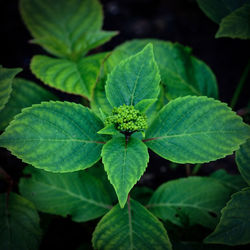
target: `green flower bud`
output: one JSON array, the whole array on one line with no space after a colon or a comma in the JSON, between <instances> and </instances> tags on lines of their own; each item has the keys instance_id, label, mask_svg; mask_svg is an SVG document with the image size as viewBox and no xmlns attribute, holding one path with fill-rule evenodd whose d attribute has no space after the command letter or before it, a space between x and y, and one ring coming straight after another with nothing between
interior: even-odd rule
<instances>
[{"instance_id":1,"label":"green flower bud","mask_svg":"<svg viewBox=\"0 0 250 250\"><path fill-rule=\"evenodd\" d=\"M111 116L107 117L105 123L106 125L113 124L115 125L116 129L123 133L131 133L145 130L147 127L147 119L145 114L141 114L140 111L135 109L134 106L129 106L124 104L124 105L117 107L113 108Z\"/></svg>"}]
</instances>

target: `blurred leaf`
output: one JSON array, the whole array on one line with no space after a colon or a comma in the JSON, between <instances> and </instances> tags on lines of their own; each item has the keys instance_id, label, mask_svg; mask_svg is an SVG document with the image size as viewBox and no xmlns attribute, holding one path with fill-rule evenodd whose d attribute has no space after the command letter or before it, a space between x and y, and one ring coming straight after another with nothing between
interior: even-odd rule
<instances>
[{"instance_id":1,"label":"blurred leaf","mask_svg":"<svg viewBox=\"0 0 250 250\"><path fill-rule=\"evenodd\" d=\"M33 202L39 211L64 216L71 215L73 221L82 222L97 218L108 212L112 207L112 199L107 191L105 185L100 178L97 177L89 171L80 171L72 173L66 173L62 174L52 173L43 170L39 170L30 166L26 168L24 174L32 176L29 178L22 178L19 187L22 195Z\"/></svg>"},{"instance_id":2,"label":"blurred leaf","mask_svg":"<svg viewBox=\"0 0 250 250\"><path fill-rule=\"evenodd\" d=\"M39 249L39 245L41 237L41 230L39 226L39 216L33 204L29 201L18 195L14 193L10 193L9 196L6 194L0 194L0 250L34 250Z\"/></svg>"},{"instance_id":3,"label":"blurred leaf","mask_svg":"<svg viewBox=\"0 0 250 250\"><path fill-rule=\"evenodd\" d=\"M58 99L57 98L57 97L48 91L33 82L27 80L25 79L17 78L13 80L12 86L12 90L8 103L6 104L4 109L0 112L1 119L0 124L0 130L4 130L4 129L10 122L14 117L16 114L20 113L23 108L31 106L33 104L37 104L43 101L54 100Z\"/></svg>"},{"instance_id":4,"label":"blurred leaf","mask_svg":"<svg viewBox=\"0 0 250 250\"><path fill-rule=\"evenodd\" d=\"M151 198L147 206L153 214L164 220L168 220L177 225L182 226L188 225L191 226L197 224L213 229L218 221L220 215L220 211L229 199L231 194L229 189L225 187L218 181L208 177L190 177L171 181L161 185L155 192Z\"/></svg>"},{"instance_id":5,"label":"blurred leaf","mask_svg":"<svg viewBox=\"0 0 250 250\"><path fill-rule=\"evenodd\" d=\"M222 215L219 223L213 233L208 236L205 240L206 243L210 243L230 245L234 246L237 245L241 245L250 243L250 237L249 239L250 231L250 225L249 221L250 215L250 188L246 188L241 191L237 193L233 194L231 200L227 203L226 207L222 211Z\"/></svg>"},{"instance_id":6,"label":"blurred leaf","mask_svg":"<svg viewBox=\"0 0 250 250\"><path fill-rule=\"evenodd\" d=\"M236 152L236 162L239 170L242 176L246 182L250 185L250 139L248 139L246 143L241 145L240 149Z\"/></svg>"}]
</instances>

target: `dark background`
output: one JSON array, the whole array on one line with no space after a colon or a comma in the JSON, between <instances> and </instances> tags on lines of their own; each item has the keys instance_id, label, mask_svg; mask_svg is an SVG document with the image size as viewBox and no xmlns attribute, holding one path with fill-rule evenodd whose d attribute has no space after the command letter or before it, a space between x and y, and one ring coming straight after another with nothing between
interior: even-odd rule
<instances>
[{"instance_id":1,"label":"dark background","mask_svg":"<svg viewBox=\"0 0 250 250\"><path fill-rule=\"evenodd\" d=\"M119 30L119 35L96 51L107 51L128 40L135 38L156 38L184 44L191 47L195 56L204 61L212 68L218 80L220 100L229 103L246 64L250 56L249 41L237 39L224 38L216 39L214 37L219 25L212 22L199 8L195 0L101 0L104 11L104 30ZM0 0L0 30L1 34L0 63L5 67L20 67L24 69L20 76L39 82L31 73L29 69L29 64L33 55L45 53L40 47L29 43L32 38L23 23L18 10L18 0ZM68 218L63 220L62 217L42 215L42 225L46 232L42 245L42 249L56 248L61 249L73 249L85 240L90 243L91 235L97 221L86 223L74 223ZM187 175L183 166L175 169L169 168L169 162L157 156L151 152L151 159L146 173L140 183L154 188L167 180ZM0 149L1 165L14 180L14 190L16 190L17 184L23 164L5 150ZM225 159L207 164L201 170L201 175L205 175L219 168L225 168L231 172L237 172L233 156L229 156ZM248 103L250 91L248 91L246 83L235 110L245 107ZM65 95L58 92L59 96L64 99ZM0 190L6 188L0 183ZM88 249L88 245L81 249Z\"/></svg>"}]
</instances>

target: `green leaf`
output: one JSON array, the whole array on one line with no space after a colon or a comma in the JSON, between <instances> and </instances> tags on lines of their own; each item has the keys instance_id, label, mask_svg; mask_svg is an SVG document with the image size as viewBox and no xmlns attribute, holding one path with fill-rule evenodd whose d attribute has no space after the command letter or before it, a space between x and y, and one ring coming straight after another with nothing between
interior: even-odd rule
<instances>
[{"instance_id":1,"label":"green leaf","mask_svg":"<svg viewBox=\"0 0 250 250\"><path fill-rule=\"evenodd\" d=\"M155 99L144 99L139 102L135 105L135 109L139 110L140 112L145 113L151 105L152 105L157 101L156 97Z\"/></svg>"},{"instance_id":2,"label":"green leaf","mask_svg":"<svg viewBox=\"0 0 250 250\"><path fill-rule=\"evenodd\" d=\"M59 57L76 59L86 54L88 50L110 39L115 33L104 33L100 31L102 24L103 15L101 6L97 0L62 0L58 1L44 0L20 0L20 8L22 17L25 23L35 40L34 42L39 44L49 52Z\"/></svg>"},{"instance_id":3,"label":"green leaf","mask_svg":"<svg viewBox=\"0 0 250 250\"><path fill-rule=\"evenodd\" d=\"M223 18L220 24L219 30L217 32L215 37L217 38L226 37L236 38L245 39L249 39L250 37L250 4L244 4L243 6L237 9L231 13L227 16Z\"/></svg>"},{"instance_id":4,"label":"green leaf","mask_svg":"<svg viewBox=\"0 0 250 250\"><path fill-rule=\"evenodd\" d=\"M98 224L93 234L92 242L94 249L103 250L119 250L123 249L130 250L142 249L144 250L148 249L153 250L171 250L172 248L166 231L161 222L142 206L137 202L132 199L130 204L126 205L124 209L122 209L117 205L108 213L104 216Z\"/></svg>"},{"instance_id":5,"label":"green leaf","mask_svg":"<svg viewBox=\"0 0 250 250\"><path fill-rule=\"evenodd\" d=\"M114 124L110 124L106 126L105 127L97 132L98 134L102 134L111 135L117 134L120 132L115 128Z\"/></svg>"},{"instance_id":6,"label":"green leaf","mask_svg":"<svg viewBox=\"0 0 250 250\"><path fill-rule=\"evenodd\" d=\"M71 215L73 221L82 222L97 218L108 212L112 207L112 200L100 178L95 177L90 171L79 171L72 173L50 173L43 170L39 170L30 166L25 169L25 174L32 177L26 178L22 178L19 187L21 193L24 197L33 202L38 210L44 212L64 216Z\"/></svg>"},{"instance_id":7,"label":"green leaf","mask_svg":"<svg viewBox=\"0 0 250 250\"><path fill-rule=\"evenodd\" d=\"M9 68L3 68L0 64L0 111L4 108L10 97L12 89L12 82L16 74L17 74L23 70L19 68L7 69Z\"/></svg>"},{"instance_id":8,"label":"green leaf","mask_svg":"<svg viewBox=\"0 0 250 250\"><path fill-rule=\"evenodd\" d=\"M155 192L152 197L147 206L153 214L164 220L168 220L175 224L180 226L200 224L209 228L214 228L220 215L220 210L223 208L230 197L230 190L216 180L208 177L190 177L188 178L182 178L177 180L173 180L161 185Z\"/></svg>"},{"instance_id":9,"label":"green leaf","mask_svg":"<svg viewBox=\"0 0 250 250\"><path fill-rule=\"evenodd\" d=\"M153 43L155 59L159 68L161 77L162 84L166 87L166 95L169 100L182 96L191 95L204 95L210 97L218 98L218 91L216 78L211 69L202 61L191 55L191 49L180 44L152 39L144 39L140 40L133 40L125 43L117 47L106 62L106 67L110 71L123 60L136 53L142 49L148 42Z\"/></svg>"},{"instance_id":10,"label":"green leaf","mask_svg":"<svg viewBox=\"0 0 250 250\"><path fill-rule=\"evenodd\" d=\"M250 185L250 139L248 139L246 143L242 145L241 145L240 149L236 152L236 162L239 170L242 176L246 182Z\"/></svg>"},{"instance_id":11,"label":"green leaf","mask_svg":"<svg viewBox=\"0 0 250 250\"><path fill-rule=\"evenodd\" d=\"M197 0L199 6L206 15L215 22L218 23L226 16L236 9L240 7L246 2L249 0L236 0L238 1L232 0L208 0L210 1L204 0Z\"/></svg>"},{"instance_id":12,"label":"green leaf","mask_svg":"<svg viewBox=\"0 0 250 250\"><path fill-rule=\"evenodd\" d=\"M240 175L236 174L232 175L227 173L223 168L212 173L210 176L211 177L218 180L219 181L226 187L230 189L232 194L233 193L239 191L243 188L247 186L246 182L243 179Z\"/></svg>"},{"instance_id":13,"label":"green leaf","mask_svg":"<svg viewBox=\"0 0 250 250\"><path fill-rule=\"evenodd\" d=\"M226 156L238 149L240 144L244 143L246 139L250 137L250 130L249 126L243 123L241 118L234 113L226 104L207 97L186 96L176 99L168 103L159 113L146 132L145 142L150 149L164 158L177 163L202 163L212 161Z\"/></svg>"},{"instance_id":14,"label":"green leaf","mask_svg":"<svg viewBox=\"0 0 250 250\"><path fill-rule=\"evenodd\" d=\"M89 99L92 97L94 88L99 76L102 62L107 55L107 53L102 53L90 56L80 59L77 63L66 59L58 59L40 55L33 57L31 64L31 69L33 73L42 81L52 87L68 93L80 95Z\"/></svg>"},{"instance_id":15,"label":"green leaf","mask_svg":"<svg viewBox=\"0 0 250 250\"><path fill-rule=\"evenodd\" d=\"M131 137L127 143L124 137L115 137L112 139L103 146L102 153L102 162L103 160L105 170L108 174L108 178L113 186L117 194L120 205L122 208L126 204L128 193L140 178L144 172L147 166L148 160L149 162L149 157L146 145L141 141L135 138Z\"/></svg>"},{"instance_id":16,"label":"green leaf","mask_svg":"<svg viewBox=\"0 0 250 250\"><path fill-rule=\"evenodd\" d=\"M106 78L103 77L98 81L94 90L93 98L92 99L90 103L92 111L93 110L100 118L102 114L101 114L100 110L106 115L110 115L112 111L112 107L106 98L105 89Z\"/></svg>"},{"instance_id":17,"label":"green leaf","mask_svg":"<svg viewBox=\"0 0 250 250\"><path fill-rule=\"evenodd\" d=\"M23 250L34 250L39 249L39 245L41 237L41 231L39 225L39 216L33 204L29 201L18 195L14 193L10 193L9 196L6 194L0 194L0 249L5 250L16 250L14 249Z\"/></svg>"},{"instance_id":18,"label":"green leaf","mask_svg":"<svg viewBox=\"0 0 250 250\"><path fill-rule=\"evenodd\" d=\"M38 168L53 172L71 172L84 169L90 167L100 159L101 149L104 143L109 137L96 134L103 127L103 123L88 109L79 104L64 102L55 102L51 101L40 104L34 105L32 107L23 109L21 114L17 115L0 137L0 146L5 147L14 155L26 162Z\"/></svg>"},{"instance_id":19,"label":"green leaf","mask_svg":"<svg viewBox=\"0 0 250 250\"><path fill-rule=\"evenodd\" d=\"M43 101L54 100L58 98L48 91L33 82L29 81L25 79L18 78L13 80L12 87L12 91L8 102L5 106L5 107L0 113L1 120L0 123L0 130L4 130L4 129L10 122L14 117L16 114L20 113L22 108L28 107L32 105L33 104L37 104Z\"/></svg>"},{"instance_id":20,"label":"green leaf","mask_svg":"<svg viewBox=\"0 0 250 250\"><path fill-rule=\"evenodd\" d=\"M250 237L249 239L250 231L250 225L249 221L250 215L250 188L246 188L239 192L234 194L231 199L226 206L222 211L222 215L219 223L213 233L208 236L205 240L206 243L212 243L230 245L239 245L246 244L250 243Z\"/></svg>"},{"instance_id":21,"label":"green leaf","mask_svg":"<svg viewBox=\"0 0 250 250\"><path fill-rule=\"evenodd\" d=\"M160 77L157 65L154 59L153 47L152 44L148 44L142 51L135 55L130 57L122 62L118 65L114 69L108 76L107 82L105 87L106 93L107 98L111 105L116 107L120 106L124 104L129 105L135 105L144 99L153 99L157 97L159 93L159 89Z\"/></svg>"}]
</instances>

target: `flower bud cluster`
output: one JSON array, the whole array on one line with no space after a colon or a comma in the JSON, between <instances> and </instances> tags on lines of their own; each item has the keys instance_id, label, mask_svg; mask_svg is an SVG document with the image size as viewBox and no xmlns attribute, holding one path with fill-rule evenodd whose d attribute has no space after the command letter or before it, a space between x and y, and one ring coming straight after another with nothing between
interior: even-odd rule
<instances>
[{"instance_id":1,"label":"flower bud cluster","mask_svg":"<svg viewBox=\"0 0 250 250\"><path fill-rule=\"evenodd\" d=\"M124 104L124 105L117 107L115 107L112 111L112 115L106 118L106 122L105 120L106 125L110 124L114 124L117 130L121 132L126 132L131 133L145 130L147 127L147 119L145 114L141 114L140 111L135 109L134 106L129 106Z\"/></svg>"}]
</instances>

